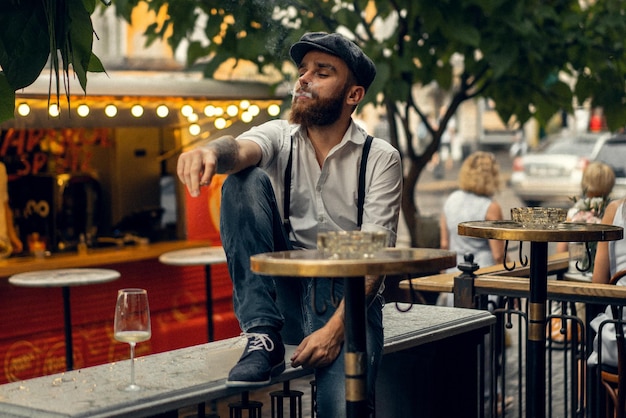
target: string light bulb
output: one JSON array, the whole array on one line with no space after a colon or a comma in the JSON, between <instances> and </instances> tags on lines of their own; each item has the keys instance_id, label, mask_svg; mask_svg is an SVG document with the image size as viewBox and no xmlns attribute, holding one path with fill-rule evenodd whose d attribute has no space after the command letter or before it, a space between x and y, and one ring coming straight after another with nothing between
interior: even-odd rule
<instances>
[{"instance_id":1,"label":"string light bulb","mask_svg":"<svg viewBox=\"0 0 626 418\"><path fill-rule=\"evenodd\" d=\"M107 116L111 118L116 116L118 111L116 106L112 104L108 104L105 108L104 111Z\"/></svg>"},{"instance_id":2,"label":"string light bulb","mask_svg":"<svg viewBox=\"0 0 626 418\"><path fill-rule=\"evenodd\" d=\"M250 123L253 119L254 117L249 111L245 111L240 115L242 122L246 123Z\"/></svg>"},{"instance_id":3,"label":"string light bulb","mask_svg":"<svg viewBox=\"0 0 626 418\"><path fill-rule=\"evenodd\" d=\"M278 116L280 113L280 106L276 104L273 104L269 106L267 110L268 114L273 117Z\"/></svg>"},{"instance_id":4,"label":"string light bulb","mask_svg":"<svg viewBox=\"0 0 626 418\"><path fill-rule=\"evenodd\" d=\"M225 119L220 117L221 118L217 118L214 122L215 127L220 130L225 128L226 126L226 121Z\"/></svg>"},{"instance_id":5,"label":"string light bulb","mask_svg":"<svg viewBox=\"0 0 626 418\"><path fill-rule=\"evenodd\" d=\"M254 104L247 109L250 114L255 117L259 115L260 111L260 109L258 105Z\"/></svg>"},{"instance_id":6,"label":"string light bulb","mask_svg":"<svg viewBox=\"0 0 626 418\"><path fill-rule=\"evenodd\" d=\"M19 115L24 117L30 114L30 107L27 103L23 102L19 104L17 108L17 112Z\"/></svg>"},{"instance_id":7,"label":"string light bulb","mask_svg":"<svg viewBox=\"0 0 626 418\"><path fill-rule=\"evenodd\" d=\"M209 105L205 106L203 111L204 111L205 116L210 117L214 116L215 112L215 107L212 105Z\"/></svg>"},{"instance_id":8,"label":"string light bulb","mask_svg":"<svg viewBox=\"0 0 626 418\"><path fill-rule=\"evenodd\" d=\"M237 115L239 111L239 110L238 106L234 105L229 105L226 110L227 115L228 115L231 117L233 117Z\"/></svg>"},{"instance_id":9,"label":"string light bulb","mask_svg":"<svg viewBox=\"0 0 626 418\"><path fill-rule=\"evenodd\" d=\"M195 112L192 106L188 104L186 104L181 107L181 113L184 117L188 117Z\"/></svg>"},{"instance_id":10,"label":"string light bulb","mask_svg":"<svg viewBox=\"0 0 626 418\"><path fill-rule=\"evenodd\" d=\"M53 103L49 106L48 112L51 117L58 117L60 114L60 109L58 105L59 104Z\"/></svg>"},{"instance_id":11,"label":"string light bulb","mask_svg":"<svg viewBox=\"0 0 626 418\"><path fill-rule=\"evenodd\" d=\"M158 117L164 118L168 116L169 114L169 110L167 106L162 104L163 105L159 105L156 109L156 113Z\"/></svg>"},{"instance_id":12,"label":"string light bulb","mask_svg":"<svg viewBox=\"0 0 626 418\"><path fill-rule=\"evenodd\" d=\"M139 104L136 104L131 107L131 113L134 117L138 118L142 116L144 112L144 110L143 106Z\"/></svg>"},{"instance_id":13,"label":"string light bulb","mask_svg":"<svg viewBox=\"0 0 626 418\"><path fill-rule=\"evenodd\" d=\"M77 108L77 114L81 117L86 117L89 115L90 111L90 109L88 105L86 104L80 104Z\"/></svg>"},{"instance_id":14,"label":"string light bulb","mask_svg":"<svg viewBox=\"0 0 626 418\"><path fill-rule=\"evenodd\" d=\"M194 136L198 135L201 131L201 129L199 125L194 123L189 126L189 130L190 134Z\"/></svg>"}]
</instances>

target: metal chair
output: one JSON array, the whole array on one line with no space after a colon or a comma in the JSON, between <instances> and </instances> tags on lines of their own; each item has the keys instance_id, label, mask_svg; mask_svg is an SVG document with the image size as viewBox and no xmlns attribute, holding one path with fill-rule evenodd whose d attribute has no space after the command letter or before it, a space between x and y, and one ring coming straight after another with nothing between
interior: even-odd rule
<instances>
[{"instance_id":1,"label":"metal chair","mask_svg":"<svg viewBox=\"0 0 626 418\"><path fill-rule=\"evenodd\" d=\"M623 316L623 306L619 305L611 305L612 314L616 321L615 326L618 354L618 368L601 366L600 375L601 382L606 391L607 400L607 418L611 410L613 410L613 418L625 418L626 414L626 341L624 334L624 326L626 322L622 320ZM615 285L622 277L626 276L626 270L621 270L612 277L609 283Z\"/></svg>"},{"instance_id":2,"label":"metal chair","mask_svg":"<svg viewBox=\"0 0 626 418\"><path fill-rule=\"evenodd\" d=\"M289 405L288 409L289 413L289 418L303 418L302 411L302 398L304 392L290 389L290 383L288 380L283 383L283 388L282 390L270 392L271 400L271 418L285 418L284 403L284 399L289 399Z\"/></svg>"},{"instance_id":3,"label":"metal chair","mask_svg":"<svg viewBox=\"0 0 626 418\"><path fill-rule=\"evenodd\" d=\"M262 418L262 409L263 403L255 401L249 399L249 393L250 392L246 391L241 394L241 401L228 404L230 416L230 418L243 418L243 412L246 411L248 412L248 418Z\"/></svg>"}]
</instances>

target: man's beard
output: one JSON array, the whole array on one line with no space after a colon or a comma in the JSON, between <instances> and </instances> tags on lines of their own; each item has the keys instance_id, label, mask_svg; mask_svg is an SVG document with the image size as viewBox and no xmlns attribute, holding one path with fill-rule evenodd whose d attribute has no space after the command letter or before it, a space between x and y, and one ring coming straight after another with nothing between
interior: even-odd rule
<instances>
[{"instance_id":1,"label":"man's beard","mask_svg":"<svg viewBox=\"0 0 626 418\"><path fill-rule=\"evenodd\" d=\"M307 105L302 105L296 102L291 110L289 119L291 123L299 124L305 127L312 126L325 126L330 125L338 120L342 112L346 93L348 87L346 86L339 92L331 97L322 99L314 97L315 102Z\"/></svg>"}]
</instances>

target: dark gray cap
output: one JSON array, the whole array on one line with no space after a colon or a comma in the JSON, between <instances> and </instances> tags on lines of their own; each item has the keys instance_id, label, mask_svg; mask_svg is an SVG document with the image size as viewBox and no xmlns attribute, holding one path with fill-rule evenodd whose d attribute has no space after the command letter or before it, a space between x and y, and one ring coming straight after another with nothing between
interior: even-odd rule
<instances>
[{"instance_id":1,"label":"dark gray cap","mask_svg":"<svg viewBox=\"0 0 626 418\"><path fill-rule=\"evenodd\" d=\"M300 40L293 45L290 50L291 59L299 66L305 54L314 49L337 56L342 59L353 73L359 85L363 86L367 90L375 78L376 72L376 67L370 58L353 42L342 35L335 33L330 34L323 32L311 32L303 35Z\"/></svg>"}]
</instances>

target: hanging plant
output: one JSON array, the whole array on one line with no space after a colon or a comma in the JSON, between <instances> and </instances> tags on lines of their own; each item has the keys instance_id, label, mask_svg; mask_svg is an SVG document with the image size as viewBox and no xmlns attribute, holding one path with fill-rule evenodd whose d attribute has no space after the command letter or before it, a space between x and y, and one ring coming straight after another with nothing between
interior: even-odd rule
<instances>
[{"instance_id":1,"label":"hanging plant","mask_svg":"<svg viewBox=\"0 0 626 418\"><path fill-rule=\"evenodd\" d=\"M87 72L104 72L104 67L92 51L94 33L91 16L95 9L97 0L4 0L0 6L0 94L0 122L13 118L15 105L15 92L32 84L39 76L49 61L50 73L49 99L56 94L56 103L60 103L61 91L65 95L68 105L70 98L70 72L77 77L84 92L87 86ZM107 0L99 0L107 6L111 3Z\"/></svg>"}]
</instances>

